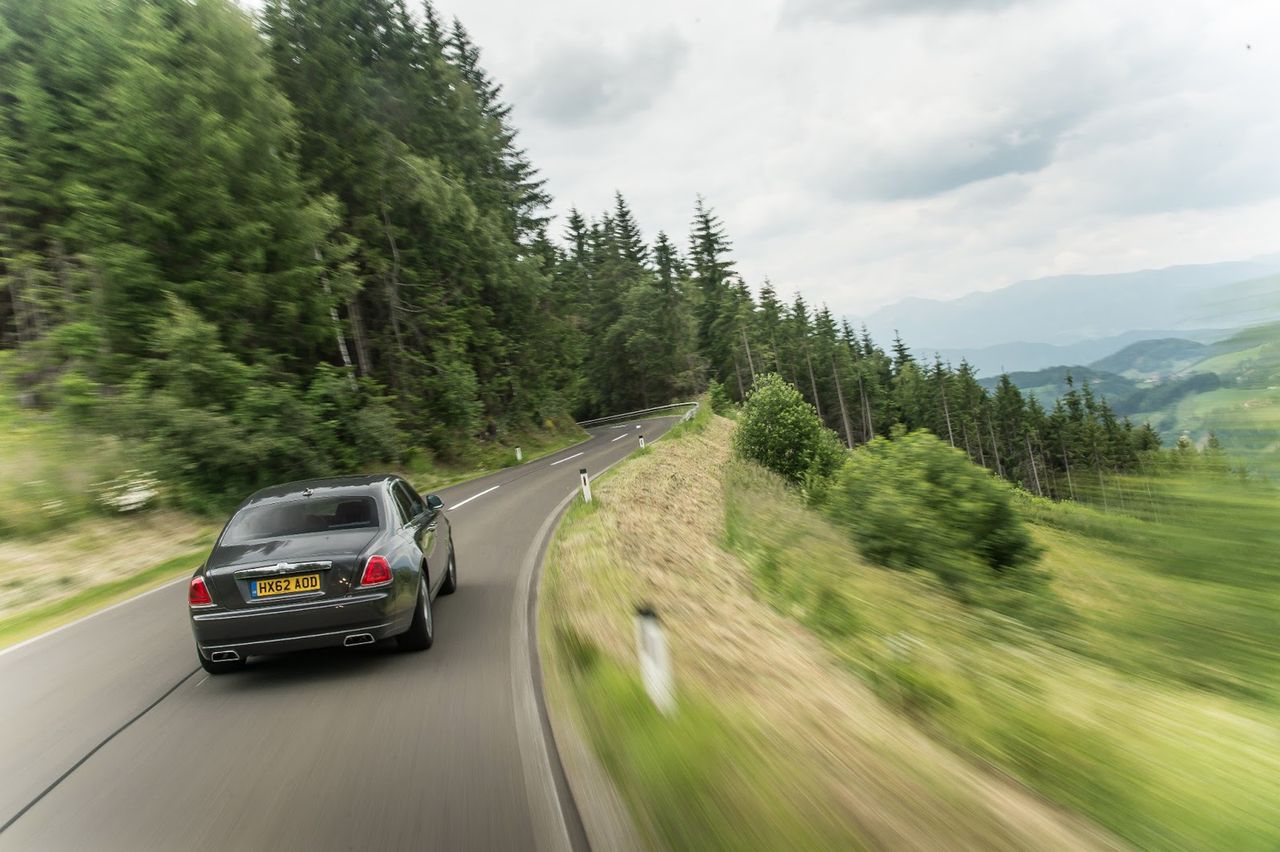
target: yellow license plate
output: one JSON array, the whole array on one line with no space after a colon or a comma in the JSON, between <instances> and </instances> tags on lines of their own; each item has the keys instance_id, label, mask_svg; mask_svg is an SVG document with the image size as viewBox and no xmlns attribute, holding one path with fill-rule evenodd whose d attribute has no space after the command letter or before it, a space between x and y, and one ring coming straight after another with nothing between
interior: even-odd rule
<instances>
[{"instance_id":1,"label":"yellow license plate","mask_svg":"<svg viewBox=\"0 0 1280 852\"><path fill-rule=\"evenodd\" d=\"M254 580L250 582L250 593L252 598L259 598L304 592L320 591L320 574L301 575Z\"/></svg>"}]
</instances>

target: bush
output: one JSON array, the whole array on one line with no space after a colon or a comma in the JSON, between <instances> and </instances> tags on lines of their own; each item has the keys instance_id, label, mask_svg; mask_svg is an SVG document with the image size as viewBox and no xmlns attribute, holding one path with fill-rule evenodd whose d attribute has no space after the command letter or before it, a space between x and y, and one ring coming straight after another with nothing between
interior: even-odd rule
<instances>
[{"instance_id":1,"label":"bush","mask_svg":"<svg viewBox=\"0 0 1280 852\"><path fill-rule=\"evenodd\" d=\"M765 374L757 380L746 400L734 438L735 449L739 456L756 462L781 475L794 484L828 476L836 469L843 455L838 438L824 426L813 407L806 402L796 388L775 374Z\"/></svg>"},{"instance_id":2,"label":"bush","mask_svg":"<svg viewBox=\"0 0 1280 852\"><path fill-rule=\"evenodd\" d=\"M707 392L711 411L717 415L730 416L733 412L733 403L726 391L723 384L711 378Z\"/></svg>"},{"instance_id":3,"label":"bush","mask_svg":"<svg viewBox=\"0 0 1280 852\"><path fill-rule=\"evenodd\" d=\"M1014 507L1010 490L985 470L972 464L964 455L923 430L890 441L879 437L855 452L837 476L827 496L825 511L838 523L850 530L860 551L867 559L889 568L930 571L961 598L1009 601L1009 590L1028 590L1039 584L1043 576L1033 569L1039 553Z\"/></svg>"}]
</instances>

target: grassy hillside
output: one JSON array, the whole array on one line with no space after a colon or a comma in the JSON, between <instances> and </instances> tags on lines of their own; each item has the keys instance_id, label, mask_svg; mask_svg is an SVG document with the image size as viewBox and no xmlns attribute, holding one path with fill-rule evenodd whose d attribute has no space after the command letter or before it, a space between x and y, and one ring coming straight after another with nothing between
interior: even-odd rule
<instances>
[{"instance_id":1,"label":"grassy hillside","mask_svg":"<svg viewBox=\"0 0 1280 852\"><path fill-rule=\"evenodd\" d=\"M829 528L802 526L812 518L790 494L768 479L762 492L739 481L741 470L729 455L730 421L709 417L683 438L661 441L596 482L594 503L572 507L549 550L540 599L540 642L548 699L554 711L574 719L629 806L649 845L661 849L1072 849L1109 847L1107 834L1037 797L990 765L957 756L834 655L823 641L846 617L857 623L864 605L819 608L821 629L807 630L808 598L775 609L756 585L755 558L741 559L741 506L726 530L725 501L751 501L749 526L771 536L797 535L795 543L815 560L828 558ZM678 709L671 717L657 712L637 677L633 612L641 602L653 605L662 620L674 661ZM910 585L884 603L909 608ZM896 578L876 570L871 579L892 585ZM881 598L869 587L865 608L875 607Z\"/></svg>"},{"instance_id":2,"label":"grassy hillside","mask_svg":"<svg viewBox=\"0 0 1280 852\"><path fill-rule=\"evenodd\" d=\"M965 605L925 575L871 566L847 534L804 505L777 477L729 456L730 424L716 419L701 433L629 463L597 488L597 503L572 509L549 556L540 631L551 677L653 842L659 848L1077 848L1126 842L1143 849L1275 849L1280 840L1280 661L1272 638L1280 594L1275 492L1218 480L1128 486L1127 513L1030 500L1022 504L1050 579L1049 606L1019 618ZM674 655L680 710L671 718L654 711L637 679L631 609L642 600L658 607Z\"/></svg>"},{"instance_id":3,"label":"grassy hillside","mask_svg":"<svg viewBox=\"0 0 1280 852\"><path fill-rule=\"evenodd\" d=\"M1185 369L1209 356L1214 350L1213 346L1181 338L1161 338L1134 343L1113 354L1094 362L1090 365L1093 369L1123 375L1131 379L1154 378Z\"/></svg>"},{"instance_id":4,"label":"grassy hillside","mask_svg":"<svg viewBox=\"0 0 1280 852\"><path fill-rule=\"evenodd\" d=\"M1058 609L1034 624L963 607L922 577L867 566L847 536L798 503L773 476L740 464L729 477L727 533L731 546L751 564L761 597L820 635L845 666L923 730L976 761L994 764L1060 805L1082 812L1142 849L1218 848L1271 850L1280 839L1280 717L1275 686L1279 670L1268 624L1279 603L1273 538L1263 523L1223 529L1224 537L1248 536L1225 547L1196 527L1194 559L1178 559L1175 549L1190 538L1174 518L1149 523L1076 506L1036 501L1027 505ZM1270 517L1280 505L1269 492L1265 502L1225 503L1255 522ZM775 507L769 524L754 523L759 505ZM1238 574L1250 562L1270 569ZM1205 553L1222 546L1220 559ZM1187 573L1168 571L1171 562Z\"/></svg>"},{"instance_id":5,"label":"grassy hillside","mask_svg":"<svg viewBox=\"0 0 1280 852\"><path fill-rule=\"evenodd\" d=\"M1166 405L1142 409L1135 418L1148 419L1171 442L1185 430L1195 441L1203 441L1211 432L1217 436L1229 455L1252 470L1272 476L1280 473L1280 323L1247 329L1212 347L1212 355L1186 369L1186 373L1218 375L1222 383L1219 388L1181 397Z\"/></svg>"}]
</instances>

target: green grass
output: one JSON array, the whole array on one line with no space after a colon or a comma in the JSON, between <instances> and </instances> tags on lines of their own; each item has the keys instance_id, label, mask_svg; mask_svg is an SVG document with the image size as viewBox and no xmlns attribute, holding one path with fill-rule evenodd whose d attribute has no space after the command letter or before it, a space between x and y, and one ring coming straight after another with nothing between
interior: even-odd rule
<instances>
[{"instance_id":1,"label":"green grass","mask_svg":"<svg viewBox=\"0 0 1280 852\"><path fill-rule=\"evenodd\" d=\"M699 398L699 405L694 414L689 420L679 422L661 437L667 440L676 440L686 435L697 434L704 432L713 414L706 396Z\"/></svg>"},{"instance_id":2,"label":"green grass","mask_svg":"<svg viewBox=\"0 0 1280 852\"><path fill-rule=\"evenodd\" d=\"M0 647L4 647L50 630L107 606L191 573L201 564L207 555L209 549L205 547L149 567L130 577L87 588L73 595L45 605L27 609L15 615L0 619Z\"/></svg>"},{"instance_id":3,"label":"green grass","mask_svg":"<svg viewBox=\"0 0 1280 852\"><path fill-rule=\"evenodd\" d=\"M1276 613L1280 611L1274 518L1280 515L1274 493L1260 489L1242 492L1219 481L1169 496L1154 521L1039 501L1027 508L1061 610L1048 627L959 604L926 576L875 568L862 561L851 541L764 471L736 462L726 489L726 543L752 566L758 595L823 638L841 662L925 731L980 763L997 765L1055 802L1083 813L1142 849L1275 849L1280 842L1280 712L1277 699ZM769 506L768 523L760 523L760 506Z\"/></svg>"}]
</instances>

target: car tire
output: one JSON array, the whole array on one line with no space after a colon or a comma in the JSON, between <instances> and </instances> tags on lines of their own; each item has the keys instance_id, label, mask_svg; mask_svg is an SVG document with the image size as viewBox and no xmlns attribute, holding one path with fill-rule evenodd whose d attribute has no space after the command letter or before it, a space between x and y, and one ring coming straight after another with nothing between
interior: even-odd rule
<instances>
[{"instance_id":1,"label":"car tire","mask_svg":"<svg viewBox=\"0 0 1280 852\"><path fill-rule=\"evenodd\" d=\"M243 658L238 660L230 661L221 661L215 662L208 659L197 648L197 655L203 669L210 674L226 674L235 672L244 668L246 662Z\"/></svg>"},{"instance_id":2,"label":"car tire","mask_svg":"<svg viewBox=\"0 0 1280 852\"><path fill-rule=\"evenodd\" d=\"M457 576L456 553L451 543L447 571L439 591L439 595L448 595L454 593L457 589Z\"/></svg>"},{"instance_id":3,"label":"car tire","mask_svg":"<svg viewBox=\"0 0 1280 852\"><path fill-rule=\"evenodd\" d=\"M420 589L411 623L407 631L396 637L400 649L408 651L420 651L428 649L432 646L434 638L434 627L431 609L431 601L424 571L420 584Z\"/></svg>"}]
</instances>

